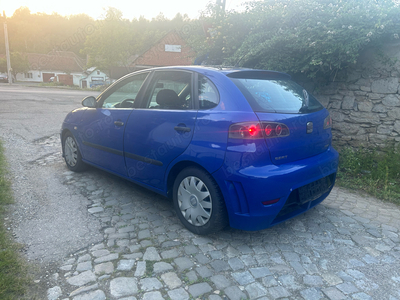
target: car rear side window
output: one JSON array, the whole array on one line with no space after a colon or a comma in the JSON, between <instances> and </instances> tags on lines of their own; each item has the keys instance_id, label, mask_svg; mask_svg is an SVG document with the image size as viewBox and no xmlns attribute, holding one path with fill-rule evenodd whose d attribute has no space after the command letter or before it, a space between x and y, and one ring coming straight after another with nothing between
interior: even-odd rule
<instances>
[{"instance_id":1,"label":"car rear side window","mask_svg":"<svg viewBox=\"0 0 400 300\"><path fill-rule=\"evenodd\" d=\"M242 78L230 78L240 90L246 98L254 111L261 112L284 113L291 113L296 114L309 113L320 110L324 107L311 95L302 87L289 79L278 79Z\"/></svg>"},{"instance_id":2,"label":"car rear side window","mask_svg":"<svg viewBox=\"0 0 400 300\"><path fill-rule=\"evenodd\" d=\"M219 102L219 95L217 90L213 83L207 78L204 76L199 74L198 79L198 91L199 105L199 109L209 109L213 108L217 106Z\"/></svg>"}]
</instances>

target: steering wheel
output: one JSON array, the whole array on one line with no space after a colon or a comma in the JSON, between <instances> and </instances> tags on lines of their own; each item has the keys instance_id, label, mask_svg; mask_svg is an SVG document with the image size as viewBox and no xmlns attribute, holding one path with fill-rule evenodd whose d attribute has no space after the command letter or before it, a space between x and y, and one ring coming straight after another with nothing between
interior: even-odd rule
<instances>
[{"instance_id":1,"label":"steering wheel","mask_svg":"<svg viewBox=\"0 0 400 300\"><path fill-rule=\"evenodd\" d=\"M129 108L133 107L134 101L136 100L132 99L127 99L123 100L120 104L119 107L124 108Z\"/></svg>"}]
</instances>

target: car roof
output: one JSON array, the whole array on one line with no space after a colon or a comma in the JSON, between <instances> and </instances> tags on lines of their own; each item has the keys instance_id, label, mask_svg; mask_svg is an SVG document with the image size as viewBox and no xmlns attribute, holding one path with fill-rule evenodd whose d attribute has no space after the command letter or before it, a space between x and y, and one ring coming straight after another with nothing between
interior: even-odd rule
<instances>
[{"instance_id":1,"label":"car roof","mask_svg":"<svg viewBox=\"0 0 400 300\"><path fill-rule=\"evenodd\" d=\"M206 75L212 73L216 73L223 74L231 78L247 78L252 79L271 78L275 78L290 79L291 77L289 74L281 72L269 70L254 69L246 68L233 67L215 66L170 66L166 67L153 68L150 70L164 70L177 69L194 71Z\"/></svg>"}]
</instances>

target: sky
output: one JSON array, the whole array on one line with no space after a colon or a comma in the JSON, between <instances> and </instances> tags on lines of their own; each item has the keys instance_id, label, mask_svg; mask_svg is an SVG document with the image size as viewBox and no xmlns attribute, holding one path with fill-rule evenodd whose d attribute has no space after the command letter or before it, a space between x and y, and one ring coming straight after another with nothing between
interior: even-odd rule
<instances>
[{"instance_id":1,"label":"sky","mask_svg":"<svg viewBox=\"0 0 400 300\"><path fill-rule=\"evenodd\" d=\"M200 16L200 11L205 9L210 0L119 0L69 0L65 1L55 0L0 0L0 5L1 15L4 10L8 18L12 16L15 10L22 6L26 6L30 9L31 13L35 13L39 12L49 14L53 12L66 16L75 14L84 13L96 19L101 18L104 12L104 8L111 6L123 11L123 17L130 20L142 16L148 19L155 18L161 11L167 18L172 19L177 13L186 14L192 19ZM226 0L226 9L229 10L231 9L240 10L244 3L251 0ZM211 0L212 3L217 0Z\"/></svg>"}]
</instances>

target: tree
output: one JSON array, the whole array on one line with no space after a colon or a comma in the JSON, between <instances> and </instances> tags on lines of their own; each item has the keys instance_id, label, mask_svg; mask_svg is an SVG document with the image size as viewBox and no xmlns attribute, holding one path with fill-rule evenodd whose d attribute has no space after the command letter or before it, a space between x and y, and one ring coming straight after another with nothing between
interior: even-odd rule
<instances>
[{"instance_id":1,"label":"tree","mask_svg":"<svg viewBox=\"0 0 400 300\"><path fill-rule=\"evenodd\" d=\"M6 58L0 58L0 73L7 73L7 63Z\"/></svg>"},{"instance_id":2,"label":"tree","mask_svg":"<svg viewBox=\"0 0 400 300\"><path fill-rule=\"evenodd\" d=\"M92 18L85 14L80 14L76 15L73 15L68 18L68 28L66 32L68 36L64 38L63 43L68 45L68 49L78 55L79 55L84 46L87 36L91 32L90 30L95 23L95 22Z\"/></svg>"},{"instance_id":3,"label":"tree","mask_svg":"<svg viewBox=\"0 0 400 300\"><path fill-rule=\"evenodd\" d=\"M13 17L8 17L7 19L10 47L12 51L24 53L41 53L46 54L53 51L71 51L78 55L83 46L87 35L86 30L92 28L94 20L88 16L84 14L75 15L67 17L62 16L56 13L50 14L40 13L32 14L28 7L21 7L14 12ZM4 38L2 31L0 31L0 52L3 52Z\"/></svg>"},{"instance_id":4,"label":"tree","mask_svg":"<svg viewBox=\"0 0 400 300\"><path fill-rule=\"evenodd\" d=\"M101 20L95 20L84 14L74 15L67 17L54 13L49 15L44 13L32 14L28 7L21 7L15 11L12 17L7 18L10 46L11 52L29 53L55 54L54 51L71 51L78 55L88 55L87 67L96 66L110 75L111 68L115 66L129 66L135 57L146 51L168 32L172 30L176 30L185 35L190 37L188 28L192 28L193 21L186 15L177 14L172 20L167 19L162 13L152 20L148 20L143 17L130 21L122 18L122 12L109 6ZM0 30L0 53L4 52L4 34ZM17 60L23 62L21 55ZM0 16L0 20L5 19Z\"/></svg>"},{"instance_id":5,"label":"tree","mask_svg":"<svg viewBox=\"0 0 400 300\"><path fill-rule=\"evenodd\" d=\"M66 17L55 13L49 15L44 13L32 14L28 7L19 7L12 16L7 18L10 46L12 52L29 53L55 54L54 51L71 51L78 55L89 55L88 66L98 67L109 74L112 66L129 66L136 55L143 53L167 33L173 29L187 34L192 22L187 15L177 14L171 21L161 14L149 21L143 17L130 21L122 18L122 12L112 7L108 8L101 20L95 20L84 14L74 15ZM0 30L0 53L5 52L3 31ZM4 19L0 15L0 21Z\"/></svg>"},{"instance_id":6,"label":"tree","mask_svg":"<svg viewBox=\"0 0 400 300\"><path fill-rule=\"evenodd\" d=\"M23 73L29 70L29 64L28 60L26 56L18 52L11 52L10 59L12 69L12 73L16 78L17 73Z\"/></svg>"},{"instance_id":7,"label":"tree","mask_svg":"<svg viewBox=\"0 0 400 300\"><path fill-rule=\"evenodd\" d=\"M87 63L88 68L94 66L104 71L110 75L112 67L125 65L131 55L130 48L131 41L133 37L129 29L130 21L122 19L122 12L115 8L109 7L105 14L104 20L96 21L93 33L89 34L86 39L83 53L89 55L89 59Z\"/></svg>"},{"instance_id":8,"label":"tree","mask_svg":"<svg viewBox=\"0 0 400 300\"><path fill-rule=\"evenodd\" d=\"M38 25L34 20L32 15L28 7L21 7L16 10L11 18L7 18L10 49L13 51L30 52L29 50L35 48L35 40L37 40L37 35L40 31Z\"/></svg>"},{"instance_id":9,"label":"tree","mask_svg":"<svg viewBox=\"0 0 400 300\"><path fill-rule=\"evenodd\" d=\"M14 77L19 73L23 73L29 70L29 65L27 57L18 52L11 52L10 55L10 61L12 69L12 73ZM1 60L0 58L0 72L5 73L7 73L7 62L6 58L2 58Z\"/></svg>"}]
</instances>

